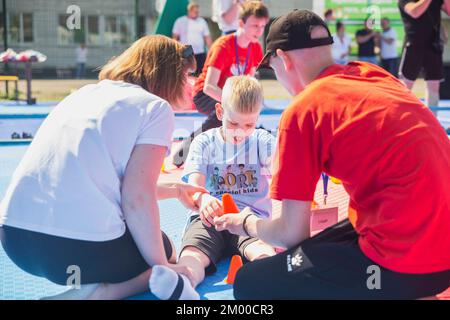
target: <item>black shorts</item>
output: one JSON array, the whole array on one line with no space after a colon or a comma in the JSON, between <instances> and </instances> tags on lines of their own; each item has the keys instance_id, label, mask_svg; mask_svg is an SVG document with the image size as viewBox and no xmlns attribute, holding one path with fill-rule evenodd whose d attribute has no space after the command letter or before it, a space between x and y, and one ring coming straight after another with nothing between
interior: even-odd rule
<instances>
[{"instance_id":1,"label":"black shorts","mask_svg":"<svg viewBox=\"0 0 450 320\"><path fill-rule=\"evenodd\" d=\"M377 265L363 254L358 245L358 235L347 219L304 241L299 245L283 253L244 265L237 273L234 285L234 294L236 299L350 299L354 300L363 299L414 299L436 295L450 286L450 270L427 274L409 274L394 272Z\"/></svg>"},{"instance_id":2,"label":"black shorts","mask_svg":"<svg viewBox=\"0 0 450 320\"><path fill-rule=\"evenodd\" d=\"M199 54L195 54L196 64L197 62L197 68L194 74L196 77L200 75L203 69L206 58L206 53L201 53Z\"/></svg>"},{"instance_id":3,"label":"black shorts","mask_svg":"<svg viewBox=\"0 0 450 320\"><path fill-rule=\"evenodd\" d=\"M194 105L195 105L197 110L201 113L207 115L215 114L215 106L218 101L207 95L202 91L199 91L193 98Z\"/></svg>"},{"instance_id":4,"label":"black shorts","mask_svg":"<svg viewBox=\"0 0 450 320\"><path fill-rule=\"evenodd\" d=\"M0 240L5 251L11 260L21 269L35 276L46 278L50 281L60 285L67 285L67 281L70 275L68 271L68 266L78 266L80 271L80 284L99 283L120 283L131 279L141 274L150 268L140 253L130 233L127 229L124 235L117 239L101 242L87 241L64 238L26 230L16 228L4 225L0 229ZM167 258L172 256L173 250L169 238L162 232L163 240Z\"/></svg>"},{"instance_id":5,"label":"black shorts","mask_svg":"<svg viewBox=\"0 0 450 320\"><path fill-rule=\"evenodd\" d=\"M443 54L436 51L431 45L429 46L415 45L408 42L404 46L399 70L399 74L408 80L414 81L418 78L421 71L423 70L425 80L440 80L444 79L443 64Z\"/></svg>"},{"instance_id":6,"label":"black shorts","mask_svg":"<svg viewBox=\"0 0 450 320\"><path fill-rule=\"evenodd\" d=\"M232 234L227 231L218 231L213 227L208 227L204 225L198 215L194 215L190 217L190 221L183 236L181 253L186 247L193 246L208 256L211 262L209 266L205 269L207 275L214 273L216 270L216 265L222 257L238 254L246 261L244 253L247 246L252 243L258 240L257 238L239 236Z\"/></svg>"}]
</instances>

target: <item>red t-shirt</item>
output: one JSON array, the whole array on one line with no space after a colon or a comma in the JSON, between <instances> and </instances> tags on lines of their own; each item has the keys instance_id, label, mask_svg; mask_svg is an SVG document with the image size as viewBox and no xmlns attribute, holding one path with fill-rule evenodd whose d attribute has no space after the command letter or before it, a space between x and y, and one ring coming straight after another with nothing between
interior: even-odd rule
<instances>
[{"instance_id":1,"label":"red t-shirt","mask_svg":"<svg viewBox=\"0 0 450 320\"><path fill-rule=\"evenodd\" d=\"M354 62L345 66L333 65L322 72L319 77L302 91L284 112L280 121L277 151L274 160L274 176L271 187L271 195L273 199L313 200L316 185L322 171L341 180L350 197L350 210L356 212L357 218L355 228L359 235L359 246L366 256L381 266L397 272L420 274L450 270L450 141L442 127L430 110L395 78L379 67L361 62Z\"/></svg>"},{"instance_id":2,"label":"red t-shirt","mask_svg":"<svg viewBox=\"0 0 450 320\"><path fill-rule=\"evenodd\" d=\"M238 46L238 53L236 53L236 38L235 34L230 34L219 38L215 41L209 50L207 56L203 69L195 84L193 93L194 95L203 90L205 80L207 71L210 66L219 69L221 72L217 87L223 88L224 85L227 78L235 75L250 74L253 68L259 64L263 56L263 52L260 43L250 43L247 48L242 48ZM238 68L236 61L239 60L239 66Z\"/></svg>"}]
</instances>

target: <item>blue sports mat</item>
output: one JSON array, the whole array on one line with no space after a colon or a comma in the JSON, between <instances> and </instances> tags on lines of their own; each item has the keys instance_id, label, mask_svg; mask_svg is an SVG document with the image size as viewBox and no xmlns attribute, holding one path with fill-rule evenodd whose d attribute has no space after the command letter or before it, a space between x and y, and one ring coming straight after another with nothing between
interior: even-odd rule
<instances>
[{"instance_id":1,"label":"blue sports mat","mask_svg":"<svg viewBox=\"0 0 450 320\"><path fill-rule=\"evenodd\" d=\"M17 267L8 257L0 244L0 300L21 299L38 299L45 296L55 295L68 289L62 286L56 285L44 279L36 277L26 273ZM176 200L165 200L159 202L162 229L172 239L176 246L178 252L181 242L181 234L185 224L187 217L186 209ZM225 259L218 264L218 270L214 275L207 277L203 283L197 289L200 294L202 299L216 299L229 300L233 298L232 286L224 283L223 280L226 276L228 269L229 259ZM26 150L27 146L20 145L18 146L0 146L0 200L3 196L6 188L13 172ZM149 291L131 298L137 300L156 299Z\"/></svg>"}]
</instances>

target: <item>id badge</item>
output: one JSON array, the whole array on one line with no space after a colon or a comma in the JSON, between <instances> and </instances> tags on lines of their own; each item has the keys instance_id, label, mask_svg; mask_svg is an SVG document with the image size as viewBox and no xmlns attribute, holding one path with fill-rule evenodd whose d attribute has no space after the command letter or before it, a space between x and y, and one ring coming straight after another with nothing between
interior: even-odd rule
<instances>
[{"instance_id":1,"label":"id badge","mask_svg":"<svg viewBox=\"0 0 450 320\"><path fill-rule=\"evenodd\" d=\"M318 233L327 228L337 223L338 221L338 205L335 203L329 203L320 205L314 202L311 209L311 216L310 225L311 237Z\"/></svg>"}]
</instances>

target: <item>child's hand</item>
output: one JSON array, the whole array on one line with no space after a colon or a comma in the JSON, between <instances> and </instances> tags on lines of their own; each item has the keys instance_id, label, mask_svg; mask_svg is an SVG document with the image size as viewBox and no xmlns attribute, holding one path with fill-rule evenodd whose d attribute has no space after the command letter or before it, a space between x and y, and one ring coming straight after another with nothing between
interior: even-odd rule
<instances>
[{"instance_id":1,"label":"child's hand","mask_svg":"<svg viewBox=\"0 0 450 320\"><path fill-rule=\"evenodd\" d=\"M208 194L202 194L201 199L201 206L199 211L200 217L203 223L208 227L212 227L214 224L214 217L217 217L223 214L223 210L221 201L214 197Z\"/></svg>"}]
</instances>

